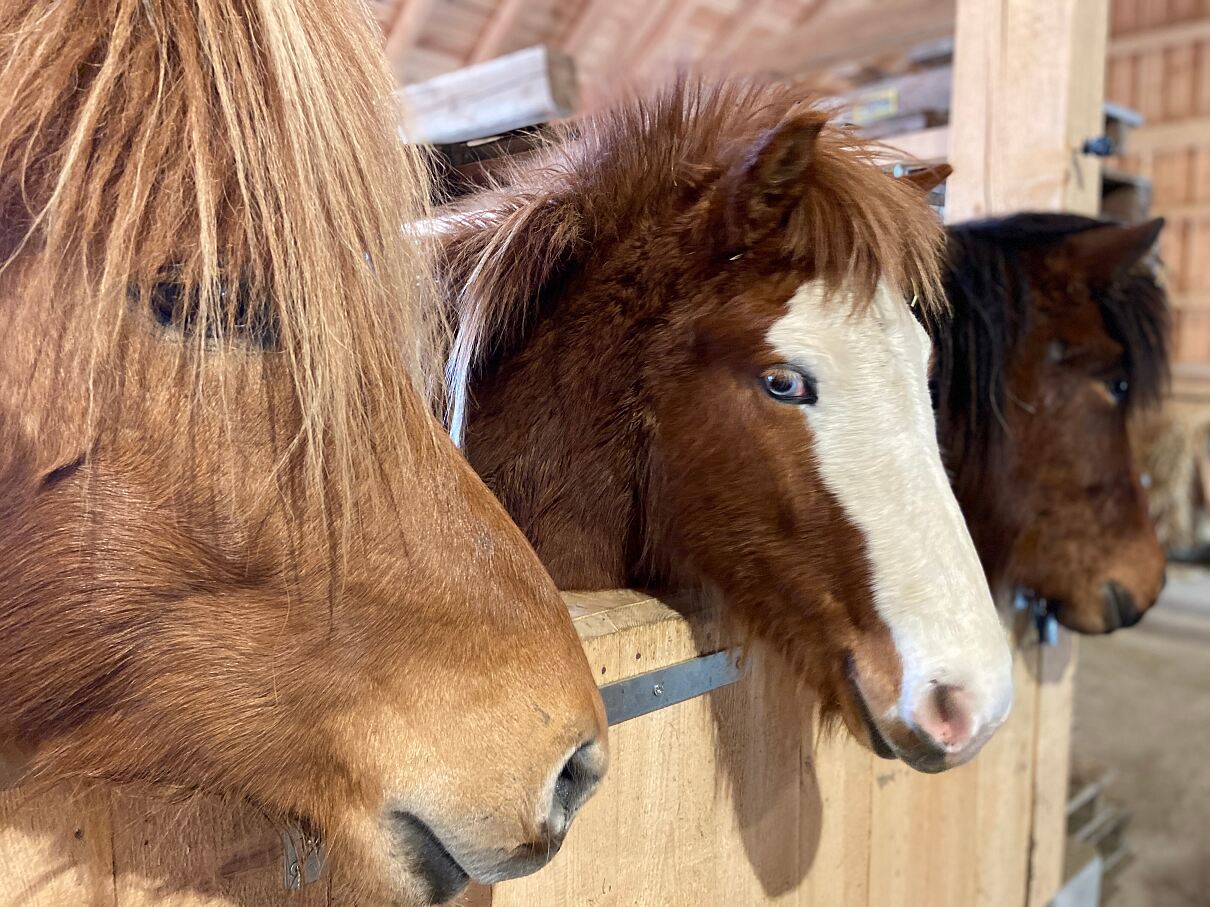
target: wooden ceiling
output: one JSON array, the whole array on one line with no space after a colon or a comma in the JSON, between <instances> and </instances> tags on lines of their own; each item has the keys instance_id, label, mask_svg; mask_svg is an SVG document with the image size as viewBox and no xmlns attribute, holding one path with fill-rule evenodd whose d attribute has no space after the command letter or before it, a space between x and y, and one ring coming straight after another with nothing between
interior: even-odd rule
<instances>
[{"instance_id":1,"label":"wooden ceiling","mask_svg":"<svg viewBox=\"0 0 1210 907\"><path fill-rule=\"evenodd\" d=\"M813 75L845 61L900 56L914 45L952 33L955 0L368 0L382 28L392 68L403 85L542 42L564 50L575 58L583 91L588 97L614 81L638 78L687 61L707 61L710 65L787 77Z\"/></svg>"}]
</instances>

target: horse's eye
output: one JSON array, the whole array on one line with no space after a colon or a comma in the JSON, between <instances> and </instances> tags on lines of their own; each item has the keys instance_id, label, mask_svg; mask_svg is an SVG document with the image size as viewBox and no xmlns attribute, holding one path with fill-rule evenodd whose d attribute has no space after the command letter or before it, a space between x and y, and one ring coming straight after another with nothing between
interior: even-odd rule
<instances>
[{"instance_id":1,"label":"horse's eye","mask_svg":"<svg viewBox=\"0 0 1210 907\"><path fill-rule=\"evenodd\" d=\"M1125 378L1108 381L1107 387L1111 396L1116 402L1120 404L1125 402L1129 393L1129 383Z\"/></svg>"},{"instance_id":2,"label":"horse's eye","mask_svg":"<svg viewBox=\"0 0 1210 907\"><path fill-rule=\"evenodd\" d=\"M818 396L813 380L802 371L794 367L786 365L777 365L762 372L762 381L766 391L772 398L780 402L796 404L812 404L817 402Z\"/></svg>"}]
</instances>

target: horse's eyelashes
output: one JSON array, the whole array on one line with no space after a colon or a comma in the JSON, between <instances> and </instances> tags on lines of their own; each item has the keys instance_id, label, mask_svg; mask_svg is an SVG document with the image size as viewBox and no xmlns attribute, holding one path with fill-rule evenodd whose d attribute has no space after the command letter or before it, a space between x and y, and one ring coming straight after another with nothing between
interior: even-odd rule
<instances>
[{"instance_id":1,"label":"horse's eyelashes","mask_svg":"<svg viewBox=\"0 0 1210 907\"><path fill-rule=\"evenodd\" d=\"M276 319L268 305L254 293L246 281L235 281L222 284L216 294L218 311L211 311L205 318L205 335L208 340L227 338L249 343L263 349L276 348L279 337ZM198 287L186 287L182 282L170 279L157 281L149 286L146 303L147 310L160 325L190 336L196 334L201 318L201 294ZM132 287L129 294L133 303L141 304L142 294L138 287Z\"/></svg>"}]
</instances>

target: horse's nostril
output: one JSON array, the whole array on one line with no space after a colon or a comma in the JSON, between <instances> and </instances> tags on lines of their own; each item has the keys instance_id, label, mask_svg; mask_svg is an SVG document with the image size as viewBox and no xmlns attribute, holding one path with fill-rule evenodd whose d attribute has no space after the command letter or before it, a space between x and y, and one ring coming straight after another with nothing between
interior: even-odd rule
<instances>
[{"instance_id":1,"label":"horse's nostril","mask_svg":"<svg viewBox=\"0 0 1210 907\"><path fill-rule=\"evenodd\" d=\"M555 779L550 814L547 825L550 837L561 840L577 811L592 796L604 773L604 754L599 744L594 740L585 743L576 749L561 767Z\"/></svg>"},{"instance_id":2,"label":"horse's nostril","mask_svg":"<svg viewBox=\"0 0 1210 907\"><path fill-rule=\"evenodd\" d=\"M1117 629L1134 626L1141 620L1143 612L1137 605L1133 595L1123 586L1115 581L1109 581L1103 591L1105 633L1112 632Z\"/></svg>"},{"instance_id":3,"label":"horse's nostril","mask_svg":"<svg viewBox=\"0 0 1210 907\"><path fill-rule=\"evenodd\" d=\"M976 730L972 697L964 688L949 684L936 684L927 694L912 717L912 724L926 735L933 744L944 753L962 752L972 740Z\"/></svg>"}]
</instances>

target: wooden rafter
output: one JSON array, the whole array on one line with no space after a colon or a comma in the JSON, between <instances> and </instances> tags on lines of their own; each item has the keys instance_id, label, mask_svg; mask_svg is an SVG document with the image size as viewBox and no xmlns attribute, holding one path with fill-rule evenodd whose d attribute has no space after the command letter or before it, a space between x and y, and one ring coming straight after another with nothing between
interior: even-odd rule
<instances>
[{"instance_id":1,"label":"wooden rafter","mask_svg":"<svg viewBox=\"0 0 1210 907\"><path fill-rule=\"evenodd\" d=\"M726 18L713 38L709 52L710 56L726 59L742 48L745 41L771 4L773 0L752 0L743 3Z\"/></svg>"},{"instance_id":2,"label":"wooden rafter","mask_svg":"<svg viewBox=\"0 0 1210 907\"><path fill-rule=\"evenodd\" d=\"M436 0L399 0L399 4L386 36L386 55L397 78L404 76L403 66L407 53L416 43L434 7Z\"/></svg>"},{"instance_id":3,"label":"wooden rafter","mask_svg":"<svg viewBox=\"0 0 1210 907\"><path fill-rule=\"evenodd\" d=\"M633 75L649 49L653 49L652 40L656 32L660 30L666 15L671 13L679 6L692 0L647 0L639 8L635 17L629 24L630 47L621 52L620 75L626 76Z\"/></svg>"},{"instance_id":4,"label":"wooden rafter","mask_svg":"<svg viewBox=\"0 0 1210 907\"><path fill-rule=\"evenodd\" d=\"M468 64L472 65L491 59L499 54L526 5L527 0L501 0L495 6L486 25L480 34L467 60Z\"/></svg>"},{"instance_id":5,"label":"wooden rafter","mask_svg":"<svg viewBox=\"0 0 1210 907\"><path fill-rule=\"evenodd\" d=\"M667 4L630 56L628 71L632 74L643 72L653 60L655 52L664 44L665 40L682 26L695 8L692 2L681 1Z\"/></svg>"},{"instance_id":6,"label":"wooden rafter","mask_svg":"<svg viewBox=\"0 0 1210 907\"><path fill-rule=\"evenodd\" d=\"M787 73L802 73L822 69L841 62L865 59L901 50L909 46L953 34L957 0L851 0L848 2L820 2L808 10L785 41L762 52L762 68Z\"/></svg>"},{"instance_id":7,"label":"wooden rafter","mask_svg":"<svg viewBox=\"0 0 1210 907\"><path fill-rule=\"evenodd\" d=\"M620 0L584 0L579 15L574 19L569 28L566 37L561 43L566 50L574 55L578 54L609 11L617 6Z\"/></svg>"}]
</instances>

